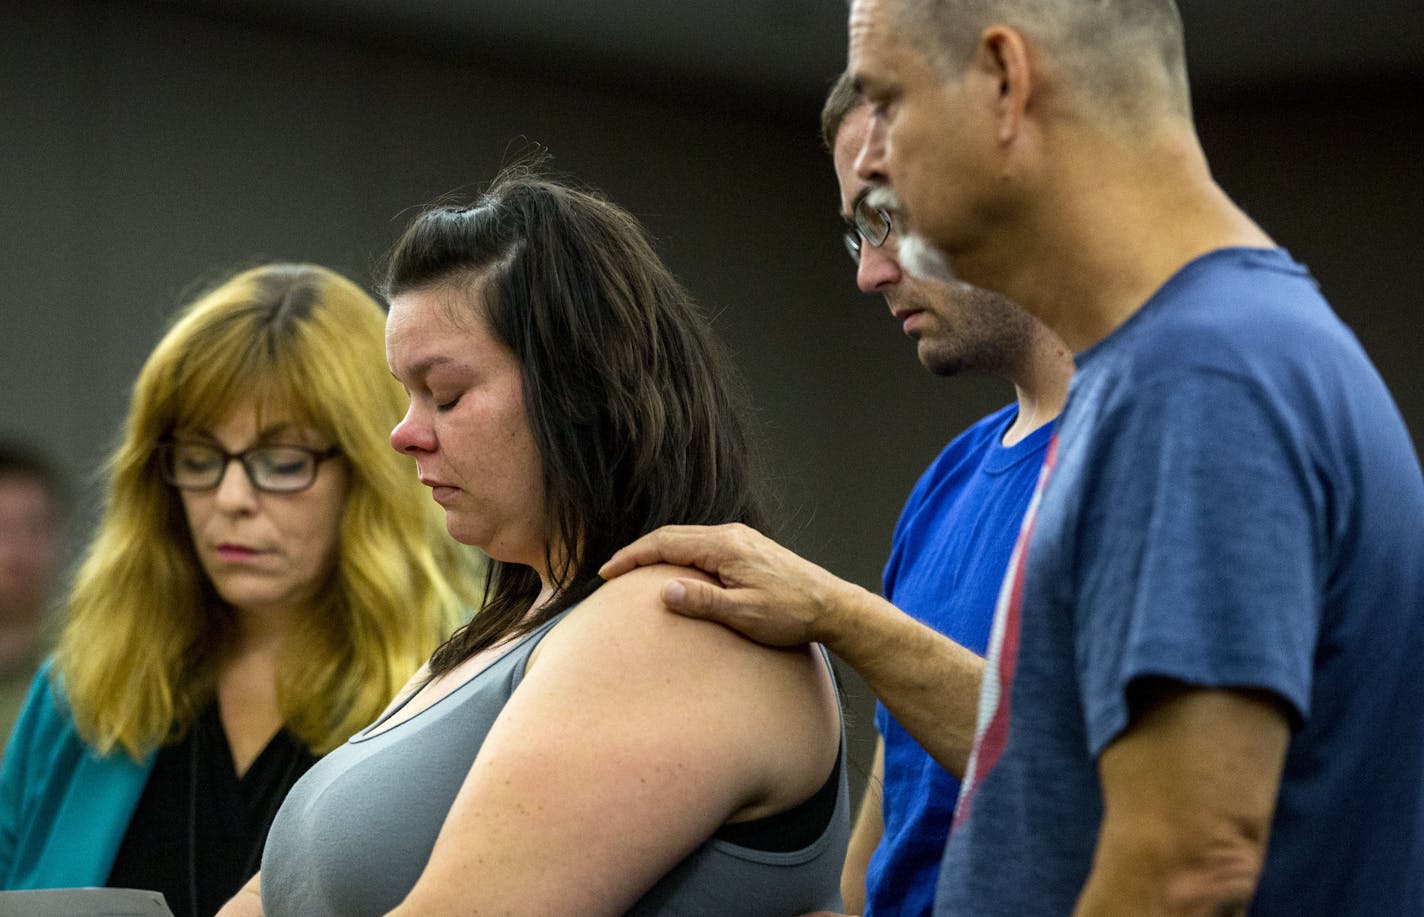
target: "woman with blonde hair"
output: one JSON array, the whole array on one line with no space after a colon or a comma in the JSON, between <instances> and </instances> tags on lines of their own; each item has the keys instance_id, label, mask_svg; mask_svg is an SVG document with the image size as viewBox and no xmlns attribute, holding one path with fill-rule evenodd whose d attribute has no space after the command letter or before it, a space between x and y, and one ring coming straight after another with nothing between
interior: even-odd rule
<instances>
[{"instance_id":1,"label":"woman with blonde hair","mask_svg":"<svg viewBox=\"0 0 1424 917\"><path fill-rule=\"evenodd\" d=\"M290 785L317 759L375 717L409 676L461 620L474 595L475 555L448 538L435 507L421 499L411 460L391 452L386 437L404 411L403 392L383 366L383 309L354 283L327 269L306 264L273 264L241 272L189 305L158 345L139 374L121 443L110 460L105 512L73 587L57 652L37 677L0 769L0 876L6 889L109 884L160 890L176 914L211 914L256 870L270 822Z\"/></svg>"}]
</instances>

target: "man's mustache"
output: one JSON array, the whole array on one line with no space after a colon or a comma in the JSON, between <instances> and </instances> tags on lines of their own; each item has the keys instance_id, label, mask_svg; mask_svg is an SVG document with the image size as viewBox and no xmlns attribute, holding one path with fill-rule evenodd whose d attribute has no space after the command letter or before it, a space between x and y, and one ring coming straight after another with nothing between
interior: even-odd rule
<instances>
[{"instance_id":1,"label":"man's mustache","mask_svg":"<svg viewBox=\"0 0 1424 917\"><path fill-rule=\"evenodd\" d=\"M874 209L890 212L892 216L903 213L903 205L892 187L883 184L872 186L865 199L867 205Z\"/></svg>"}]
</instances>

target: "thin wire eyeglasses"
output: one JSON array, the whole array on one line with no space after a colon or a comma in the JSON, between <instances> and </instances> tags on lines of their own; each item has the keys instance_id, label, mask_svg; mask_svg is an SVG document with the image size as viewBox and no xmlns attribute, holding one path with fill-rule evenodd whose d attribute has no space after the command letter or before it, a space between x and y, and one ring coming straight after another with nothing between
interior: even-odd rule
<instances>
[{"instance_id":1,"label":"thin wire eyeglasses","mask_svg":"<svg viewBox=\"0 0 1424 917\"><path fill-rule=\"evenodd\" d=\"M883 245L893 228L890 212L883 208L874 208L868 205L867 198L874 186L867 186L858 192L852 204L851 217L845 220L846 230L843 236L844 245L853 261L859 264L863 241L874 247Z\"/></svg>"},{"instance_id":2,"label":"thin wire eyeglasses","mask_svg":"<svg viewBox=\"0 0 1424 917\"><path fill-rule=\"evenodd\" d=\"M239 461L253 487L259 491L282 494L295 493L309 488L315 481L320 464L341 453L336 447L321 450L295 445L258 445L237 453L230 453L212 443L176 440L161 443L156 451L164 481L182 490L197 491L212 490L220 485L230 463L235 460Z\"/></svg>"}]
</instances>

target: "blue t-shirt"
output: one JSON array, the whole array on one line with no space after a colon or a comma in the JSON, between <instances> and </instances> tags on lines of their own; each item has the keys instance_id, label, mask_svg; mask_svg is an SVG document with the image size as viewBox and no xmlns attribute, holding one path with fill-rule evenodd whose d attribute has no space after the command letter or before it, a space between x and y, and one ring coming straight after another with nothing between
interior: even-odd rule
<instances>
[{"instance_id":1,"label":"blue t-shirt","mask_svg":"<svg viewBox=\"0 0 1424 917\"><path fill-rule=\"evenodd\" d=\"M906 613L981 655L986 651L997 596L1019 526L1033 492L1053 426L1044 425L1010 447L1002 445L1002 436L1017 417L1017 405L1009 405L974 424L953 440L922 475L902 511L884 574L884 595ZM866 917L922 917L932 912L937 877L958 791L958 781L936 763L882 707L877 704L876 723L885 747L884 832L867 870Z\"/></svg>"},{"instance_id":2,"label":"blue t-shirt","mask_svg":"<svg viewBox=\"0 0 1424 917\"><path fill-rule=\"evenodd\" d=\"M1280 698L1292 714L1292 732L1253 915L1424 914L1424 535L1424 478L1405 426L1386 388L1352 334L1329 309L1306 271L1280 250L1227 249L1208 254L1184 267L1121 328L1081 356L1039 499L1029 511L1026 559L1016 555L1006 584L1005 610L996 620L976 745L947 850L937 900L938 914L1027 916L1069 914L1089 872L1102 812L1095 758L1128 724L1127 692L1134 679L1158 675L1196 685L1260 688Z\"/></svg>"}]
</instances>

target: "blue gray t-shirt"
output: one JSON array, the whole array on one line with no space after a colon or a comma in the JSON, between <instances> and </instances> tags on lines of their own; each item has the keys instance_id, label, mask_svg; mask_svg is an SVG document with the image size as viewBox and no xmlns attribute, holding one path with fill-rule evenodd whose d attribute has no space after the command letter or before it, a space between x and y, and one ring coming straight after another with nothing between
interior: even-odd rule
<instances>
[{"instance_id":1,"label":"blue gray t-shirt","mask_svg":"<svg viewBox=\"0 0 1424 917\"><path fill-rule=\"evenodd\" d=\"M1127 691L1135 679L1158 675L1198 685L1256 687L1279 697L1292 713L1292 734L1253 915L1424 914L1424 536L1424 482L1412 443L1390 395L1353 335L1330 310L1305 270L1280 250L1228 249L1208 254L1184 267L1121 328L1081 356L1038 501L1030 510L1026 557L1013 563L994 634L980 717L980 735L943 865L936 912L947 915L1060 915L1069 914L1090 870L1102 809L1095 758L1128 724Z\"/></svg>"},{"instance_id":2,"label":"blue gray t-shirt","mask_svg":"<svg viewBox=\"0 0 1424 917\"><path fill-rule=\"evenodd\" d=\"M1031 498L1054 425L1047 423L1010 447L1002 444L1003 435L1017 417L1017 405L1010 405L974 423L950 443L923 474L908 499L895 530L892 551L884 572L884 595L906 613L982 656L986 651L997 595L1022 518ZM876 706L876 725L884 741L883 834L866 871L866 917L924 917L932 912L937 877L960 783L925 751L880 703Z\"/></svg>"}]
</instances>

